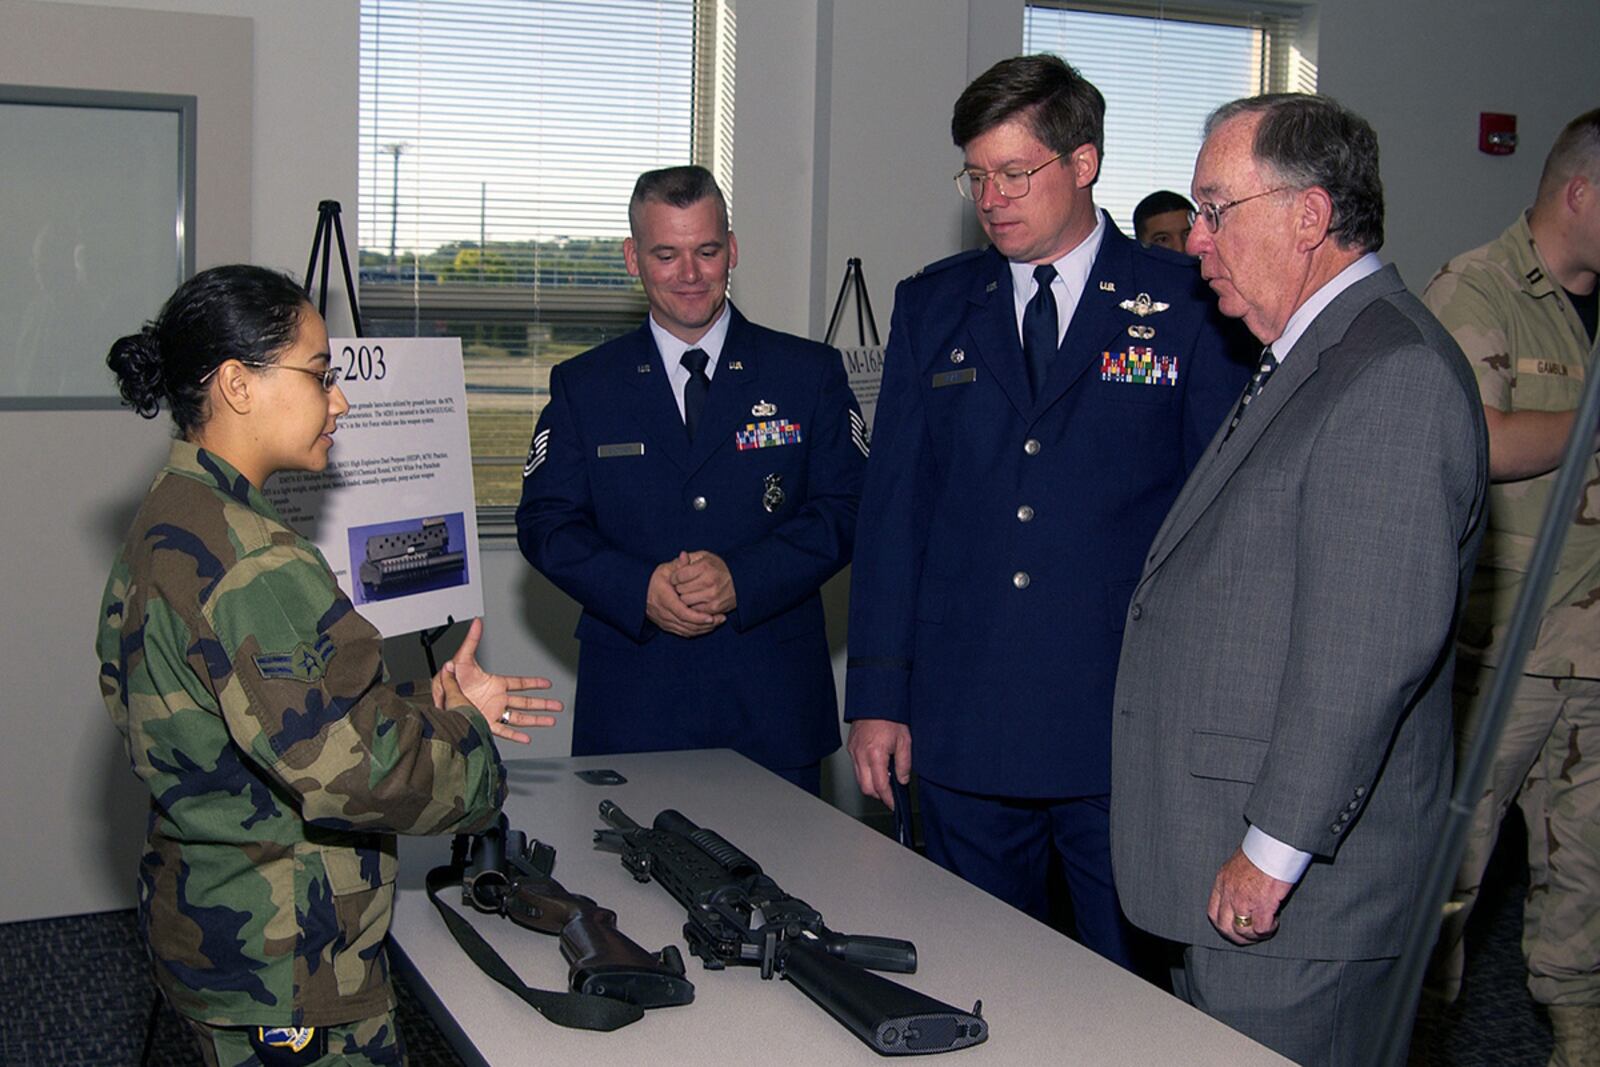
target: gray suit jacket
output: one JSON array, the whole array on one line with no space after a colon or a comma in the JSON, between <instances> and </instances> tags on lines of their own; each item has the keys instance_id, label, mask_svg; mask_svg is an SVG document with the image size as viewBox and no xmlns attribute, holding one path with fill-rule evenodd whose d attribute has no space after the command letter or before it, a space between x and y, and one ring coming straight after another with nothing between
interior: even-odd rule
<instances>
[{"instance_id":1,"label":"gray suit jacket","mask_svg":"<svg viewBox=\"0 0 1600 1067\"><path fill-rule=\"evenodd\" d=\"M1290 958L1353 959L1395 956L1442 820L1451 782L1453 633L1481 535L1487 468L1485 421L1470 369L1456 344L1389 267L1344 291L1314 320L1224 444L1222 430L1191 475L1155 540L1129 610L1116 687L1111 818L1115 876L1124 911L1136 925L1178 942L1231 948L1206 920L1207 899L1216 874L1251 825L1317 857L1282 910L1278 935L1245 951Z\"/></svg>"}]
</instances>

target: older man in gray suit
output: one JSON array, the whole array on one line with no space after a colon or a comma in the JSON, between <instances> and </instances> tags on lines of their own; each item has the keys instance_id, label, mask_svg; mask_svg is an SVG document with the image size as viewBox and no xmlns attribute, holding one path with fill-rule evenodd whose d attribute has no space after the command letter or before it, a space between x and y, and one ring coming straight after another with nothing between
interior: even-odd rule
<instances>
[{"instance_id":1,"label":"older man in gray suit","mask_svg":"<svg viewBox=\"0 0 1600 1067\"><path fill-rule=\"evenodd\" d=\"M1195 1006L1303 1064L1358 1064L1394 982L1395 963L1450 791L1452 635L1479 540L1487 474L1484 418L1470 369L1448 333L1374 254L1384 239L1376 137L1367 122L1325 97L1273 95L1227 104L1210 118L1191 189L1200 208L1187 244L1228 315L1239 317L1266 346L1256 376L1181 492L1154 542L1130 606L1116 689L1111 813L1114 871L1125 912L1135 924L1184 946L1174 987Z\"/></svg>"}]
</instances>

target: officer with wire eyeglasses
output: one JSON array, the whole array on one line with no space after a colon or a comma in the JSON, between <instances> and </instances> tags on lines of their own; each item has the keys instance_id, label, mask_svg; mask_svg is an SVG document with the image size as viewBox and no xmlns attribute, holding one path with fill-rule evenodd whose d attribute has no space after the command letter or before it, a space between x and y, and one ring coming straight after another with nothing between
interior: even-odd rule
<instances>
[{"instance_id":1,"label":"officer with wire eyeglasses","mask_svg":"<svg viewBox=\"0 0 1600 1067\"><path fill-rule=\"evenodd\" d=\"M1190 258L1126 238L1093 201L1102 159L1104 100L1098 90L1057 57L1040 55L1005 60L971 83L955 104L951 133L964 158L954 181L993 244L937 262L898 287L853 562L846 710L850 751L861 790L892 805L890 772L905 780L916 770L928 855L946 868L1041 920L1065 911L1046 891L1052 865L1064 876L1075 933L1089 948L1136 969L1136 951L1111 881L1108 820L1113 689L1125 618L1147 549L1183 482L1249 377Z\"/></svg>"}]
</instances>

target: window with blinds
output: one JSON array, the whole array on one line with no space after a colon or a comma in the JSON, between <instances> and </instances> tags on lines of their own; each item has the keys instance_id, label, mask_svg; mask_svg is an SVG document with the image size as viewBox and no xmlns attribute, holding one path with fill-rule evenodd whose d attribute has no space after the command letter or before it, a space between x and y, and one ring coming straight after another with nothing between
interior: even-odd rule
<instances>
[{"instance_id":1,"label":"window with blinds","mask_svg":"<svg viewBox=\"0 0 1600 1067\"><path fill-rule=\"evenodd\" d=\"M519 497L522 461L555 363L637 326L646 310L643 294L622 263L628 197L639 172L693 161L712 168L730 199L734 23L732 0L362 0L360 18L360 290L366 329L373 336L461 336L481 529L492 531Z\"/></svg>"},{"instance_id":2,"label":"window with blinds","mask_svg":"<svg viewBox=\"0 0 1600 1067\"><path fill-rule=\"evenodd\" d=\"M1201 145L1204 119L1215 107L1237 98L1270 91L1315 91L1315 69L1299 48L1294 8L1264 9L1258 3L1241 15L1223 4L1209 10L1155 3L1094 4L1029 2L1025 13L1024 48L1027 53L1050 52L1063 58L1099 89L1106 99L1105 151L1094 198L1131 237L1133 209L1147 194L1164 188L1188 196L1195 158Z\"/></svg>"}]
</instances>

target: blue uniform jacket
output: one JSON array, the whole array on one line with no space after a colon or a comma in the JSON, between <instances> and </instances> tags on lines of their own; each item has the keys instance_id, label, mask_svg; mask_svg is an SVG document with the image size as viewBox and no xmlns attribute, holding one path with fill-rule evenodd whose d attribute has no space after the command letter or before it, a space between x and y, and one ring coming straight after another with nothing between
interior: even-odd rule
<instances>
[{"instance_id":1,"label":"blue uniform jacket","mask_svg":"<svg viewBox=\"0 0 1600 1067\"><path fill-rule=\"evenodd\" d=\"M860 415L836 349L751 324L735 309L694 443L690 443L647 323L630 333L553 368L549 400L536 428L516 518L520 548L531 563L584 607L577 631L581 645L573 730L574 754L728 746L770 767L794 767L816 761L839 746L839 717L818 588L849 561L865 462ZM725 624L707 635L687 640L659 630L645 615L647 583L657 564L698 548L716 552L730 567L738 603Z\"/></svg>"},{"instance_id":2,"label":"blue uniform jacket","mask_svg":"<svg viewBox=\"0 0 1600 1067\"><path fill-rule=\"evenodd\" d=\"M897 290L852 571L846 719L881 718L910 724L913 768L945 786L986 794L1025 797L1098 795L1109 792L1112 696L1125 616L1149 546L1169 507L1220 423L1230 415L1253 366L1238 332L1222 320L1193 260L1128 240L1109 221L1093 269L1037 402L1030 395L1007 261L993 249L954 256L901 283Z\"/></svg>"}]
</instances>

